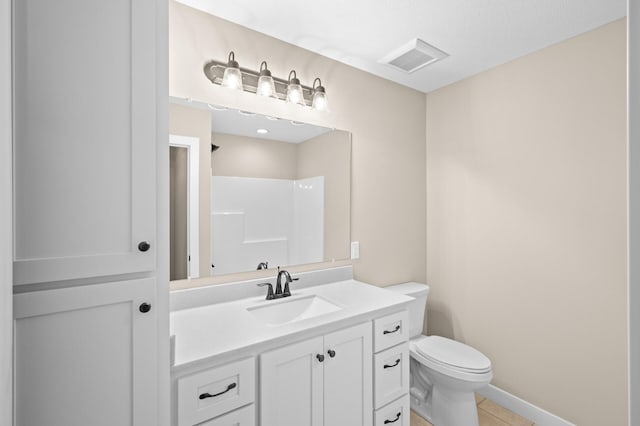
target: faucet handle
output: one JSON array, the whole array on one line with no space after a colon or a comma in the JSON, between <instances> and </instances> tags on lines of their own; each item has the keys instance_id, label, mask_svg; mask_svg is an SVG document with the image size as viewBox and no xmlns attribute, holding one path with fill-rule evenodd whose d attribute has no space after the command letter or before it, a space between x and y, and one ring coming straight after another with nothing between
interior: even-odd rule
<instances>
[{"instance_id":1,"label":"faucet handle","mask_svg":"<svg viewBox=\"0 0 640 426\"><path fill-rule=\"evenodd\" d=\"M273 287L271 283L266 282L264 283L257 284L258 287L261 287L268 286L268 290L266 298L266 300L271 300L275 298L273 290Z\"/></svg>"},{"instance_id":2,"label":"faucet handle","mask_svg":"<svg viewBox=\"0 0 640 426\"><path fill-rule=\"evenodd\" d=\"M300 279L298 278L292 278L288 272L287 272L286 276L285 285L283 293L283 297L291 296L291 293L289 287L289 283L293 281L297 281Z\"/></svg>"}]
</instances>

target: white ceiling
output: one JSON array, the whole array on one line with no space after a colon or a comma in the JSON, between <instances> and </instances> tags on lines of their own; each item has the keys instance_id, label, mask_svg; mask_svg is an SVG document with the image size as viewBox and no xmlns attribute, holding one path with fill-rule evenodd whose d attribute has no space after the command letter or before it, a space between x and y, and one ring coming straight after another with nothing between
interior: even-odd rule
<instances>
[{"instance_id":1,"label":"white ceiling","mask_svg":"<svg viewBox=\"0 0 640 426\"><path fill-rule=\"evenodd\" d=\"M423 92L428 92L626 16L627 0L327 0L320 2L300 0L177 0L183 3L225 19ZM409 74L378 62L381 58L414 38L419 38L449 54L448 58Z\"/></svg>"}]
</instances>

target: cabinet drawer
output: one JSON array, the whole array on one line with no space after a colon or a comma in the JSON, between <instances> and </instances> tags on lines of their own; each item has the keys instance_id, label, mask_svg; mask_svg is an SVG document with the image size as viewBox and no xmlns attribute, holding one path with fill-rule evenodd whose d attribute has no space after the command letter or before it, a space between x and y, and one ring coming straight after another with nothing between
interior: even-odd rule
<instances>
[{"instance_id":1,"label":"cabinet drawer","mask_svg":"<svg viewBox=\"0 0 640 426\"><path fill-rule=\"evenodd\" d=\"M409 316L407 311L403 311L374 320L374 352L378 352L409 340Z\"/></svg>"},{"instance_id":2,"label":"cabinet drawer","mask_svg":"<svg viewBox=\"0 0 640 426\"><path fill-rule=\"evenodd\" d=\"M255 398L255 362L254 357L208 370L178 380L178 418L180 426L191 426L220 415L253 402Z\"/></svg>"},{"instance_id":3,"label":"cabinet drawer","mask_svg":"<svg viewBox=\"0 0 640 426\"><path fill-rule=\"evenodd\" d=\"M199 426L256 426L255 415L255 406L252 404L247 406L204 423L200 424Z\"/></svg>"},{"instance_id":4,"label":"cabinet drawer","mask_svg":"<svg viewBox=\"0 0 640 426\"><path fill-rule=\"evenodd\" d=\"M377 354L374 357L374 392L375 408L379 408L409 392L409 346L407 342Z\"/></svg>"},{"instance_id":5,"label":"cabinet drawer","mask_svg":"<svg viewBox=\"0 0 640 426\"><path fill-rule=\"evenodd\" d=\"M405 394L404 396L375 411L375 419L374 426L410 426L410 399L409 394Z\"/></svg>"}]
</instances>

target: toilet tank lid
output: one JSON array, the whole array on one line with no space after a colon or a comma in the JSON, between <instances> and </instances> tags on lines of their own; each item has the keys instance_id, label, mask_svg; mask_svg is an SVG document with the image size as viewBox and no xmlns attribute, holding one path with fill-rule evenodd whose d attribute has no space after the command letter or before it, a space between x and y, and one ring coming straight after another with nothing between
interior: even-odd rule
<instances>
[{"instance_id":1,"label":"toilet tank lid","mask_svg":"<svg viewBox=\"0 0 640 426\"><path fill-rule=\"evenodd\" d=\"M429 286L425 284L421 283L413 282L409 282L405 283L384 287L389 290L398 292L409 296L416 297L427 296L429 292Z\"/></svg>"}]
</instances>

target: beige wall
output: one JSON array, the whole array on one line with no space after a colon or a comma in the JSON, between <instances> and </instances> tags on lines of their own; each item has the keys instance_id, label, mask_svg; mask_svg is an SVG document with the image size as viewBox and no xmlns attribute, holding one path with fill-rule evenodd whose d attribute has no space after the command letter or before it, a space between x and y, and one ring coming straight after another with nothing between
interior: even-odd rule
<instances>
[{"instance_id":1,"label":"beige wall","mask_svg":"<svg viewBox=\"0 0 640 426\"><path fill-rule=\"evenodd\" d=\"M626 119L625 24L622 20L529 55L427 95L427 279L431 286L429 332L450 336L477 347L491 358L495 371L494 385L581 426L627 425L626 254Z\"/></svg>"},{"instance_id":2,"label":"beige wall","mask_svg":"<svg viewBox=\"0 0 640 426\"><path fill-rule=\"evenodd\" d=\"M199 161L200 179L199 183L200 201L200 235L210 235L210 198L211 154L211 118L209 112L176 104L170 104L169 115L169 132L173 135L188 136L198 138L200 142ZM209 276L210 250L209 238L200 238L200 276Z\"/></svg>"},{"instance_id":3,"label":"beige wall","mask_svg":"<svg viewBox=\"0 0 640 426\"><path fill-rule=\"evenodd\" d=\"M635 118L628 121L628 133L629 195L629 293L628 299L629 313L629 375L630 385L629 400L636 402L630 405L630 414L629 425L635 425L640 424L640 396L640 122L637 118L640 114L640 2L630 1L628 5L628 99L628 116Z\"/></svg>"},{"instance_id":4,"label":"beige wall","mask_svg":"<svg viewBox=\"0 0 640 426\"><path fill-rule=\"evenodd\" d=\"M292 143L218 133L212 133L212 142L221 148L211 153L211 167L213 176L237 176L259 178L282 179L296 179L297 145Z\"/></svg>"},{"instance_id":5,"label":"beige wall","mask_svg":"<svg viewBox=\"0 0 640 426\"><path fill-rule=\"evenodd\" d=\"M324 251L324 258L328 260L335 259L347 259L350 255L350 221L344 219L349 217L350 193L351 156L350 135L343 131L332 131L316 137L299 144L297 152L297 178L302 179L317 176L325 176L325 182Z\"/></svg>"},{"instance_id":6,"label":"beige wall","mask_svg":"<svg viewBox=\"0 0 640 426\"><path fill-rule=\"evenodd\" d=\"M177 3L170 2L170 95L187 98L314 124L352 131L352 166L351 227L352 239L360 241L361 258L354 262L354 273L358 279L381 285L413 280L424 281L426 277L425 216L426 207L425 160L425 109L424 94L382 79L319 55L252 31ZM271 99L261 98L252 94L232 91L210 83L203 74L203 64L211 59L226 60L230 50L234 50L241 67L258 69L261 61L265 59L274 75L285 77L295 68L303 84L310 85L315 77L321 78L330 102L330 112L319 112Z\"/></svg>"}]
</instances>

